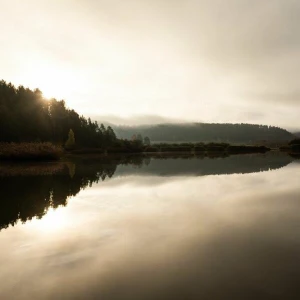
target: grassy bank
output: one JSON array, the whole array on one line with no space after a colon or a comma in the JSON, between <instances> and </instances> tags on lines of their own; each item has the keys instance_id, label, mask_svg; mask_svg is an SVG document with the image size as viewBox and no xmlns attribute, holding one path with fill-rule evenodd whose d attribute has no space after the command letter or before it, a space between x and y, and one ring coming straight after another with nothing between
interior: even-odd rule
<instances>
[{"instance_id":1,"label":"grassy bank","mask_svg":"<svg viewBox=\"0 0 300 300\"><path fill-rule=\"evenodd\" d=\"M54 145L50 143L0 143L0 160L17 160L24 161L28 160L39 161L58 160L62 156L63 152L62 148Z\"/></svg>"}]
</instances>

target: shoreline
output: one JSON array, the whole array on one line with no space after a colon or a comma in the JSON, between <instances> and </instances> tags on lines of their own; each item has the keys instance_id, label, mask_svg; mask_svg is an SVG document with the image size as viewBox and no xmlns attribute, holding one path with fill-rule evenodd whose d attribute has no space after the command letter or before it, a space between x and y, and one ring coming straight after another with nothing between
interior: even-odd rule
<instances>
[{"instance_id":1,"label":"shoreline","mask_svg":"<svg viewBox=\"0 0 300 300\"><path fill-rule=\"evenodd\" d=\"M197 144L184 144L162 145L142 146L138 148L116 148L118 147L104 149L96 148L82 148L71 150L65 150L61 147L52 145L51 143L32 143L22 144L0 144L0 158L0 162L47 162L64 161L69 158L84 157L92 158L93 157L101 158L134 156L171 157L181 157L179 156L190 157L225 157L233 155L250 154L264 154L268 152L272 152L285 153L294 157L300 157L300 153L287 151L289 149L283 148L273 148L273 149L263 146L230 145L223 143ZM4 148L7 152L3 151Z\"/></svg>"}]
</instances>

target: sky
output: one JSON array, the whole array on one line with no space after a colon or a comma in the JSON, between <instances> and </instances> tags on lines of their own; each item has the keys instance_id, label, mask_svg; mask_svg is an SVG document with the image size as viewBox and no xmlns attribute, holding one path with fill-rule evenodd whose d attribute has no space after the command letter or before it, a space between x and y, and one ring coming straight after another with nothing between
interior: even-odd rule
<instances>
[{"instance_id":1,"label":"sky","mask_svg":"<svg viewBox=\"0 0 300 300\"><path fill-rule=\"evenodd\" d=\"M168 122L211 122L254 123L280 126L291 130L300 129L300 88L299 84L300 72L300 1L296 0L108 0L0 0L0 79L31 88L39 88L46 98L64 99L69 107L86 116L119 124L140 124Z\"/></svg>"}]
</instances>

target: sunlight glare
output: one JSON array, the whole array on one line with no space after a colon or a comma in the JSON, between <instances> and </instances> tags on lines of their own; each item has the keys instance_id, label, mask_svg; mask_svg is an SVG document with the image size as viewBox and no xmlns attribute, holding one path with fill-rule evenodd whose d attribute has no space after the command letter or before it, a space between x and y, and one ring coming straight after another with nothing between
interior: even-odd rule
<instances>
[{"instance_id":1,"label":"sunlight glare","mask_svg":"<svg viewBox=\"0 0 300 300\"><path fill-rule=\"evenodd\" d=\"M67 223L68 223L67 216L64 209L60 208L56 209L50 208L45 216L40 219L34 219L31 223L31 225L43 232L55 232L62 229L66 227Z\"/></svg>"},{"instance_id":2,"label":"sunlight glare","mask_svg":"<svg viewBox=\"0 0 300 300\"><path fill-rule=\"evenodd\" d=\"M77 84L77 80L73 72L72 72L66 68L60 67L54 64L47 63L43 62L43 63L38 64L26 73L27 81L31 87L40 89L44 97L48 99L55 98L58 100L64 99L65 101L66 99L70 100L73 89Z\"/></svg>"}]
</instances>

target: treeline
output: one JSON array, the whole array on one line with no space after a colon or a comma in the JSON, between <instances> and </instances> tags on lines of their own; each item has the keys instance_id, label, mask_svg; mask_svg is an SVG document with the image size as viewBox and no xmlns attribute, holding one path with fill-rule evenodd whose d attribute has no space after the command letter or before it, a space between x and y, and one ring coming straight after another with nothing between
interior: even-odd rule
<instances>
[{"instance_id":1,"label":"treeline","mask_svg":"<svg viewBox=\"0 0 300 300\"><path fill-rule=\"evenodd\" d=\"M114 129L118 137L128 139L137 134L149 137L152 142L166 142L170 143L179 142L222 142L240 144L267 144L267 142L287 142L294 138L292 134L286 130L278 127L262 125L248 124L226 124L194 123L192 124L165 124L144 126L114 126Z\"/></svg>"},{"instance_id":2,"label":"treeline","mask_svg":"<svg viewBox=\"0 0 300 300\"><path fill-rule=\"evenodd\" d=\"M102 124L101 125L86 118L80 115L72 109L68 109L64 101L54 99L46 100L43 96L41 91L37 89L33 90L21 86L17 87L2 80L0 83L0 142L50 142L63 146L66 142L71 129L74 133L76 145L88 147L105 147L113 145L117 139L113 130L110 126L106 127Z\"/></svg>"}]
</instances>

